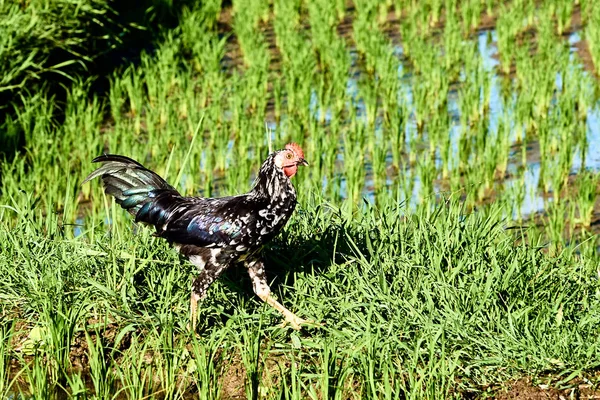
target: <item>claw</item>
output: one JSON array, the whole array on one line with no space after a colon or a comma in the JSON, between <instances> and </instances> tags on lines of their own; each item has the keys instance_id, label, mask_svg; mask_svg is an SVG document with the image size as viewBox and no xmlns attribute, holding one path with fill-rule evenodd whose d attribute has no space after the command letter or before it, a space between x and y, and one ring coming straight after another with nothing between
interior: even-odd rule
<instances>
[{"instance_id":1,"label":"claw","mask_svg":"<svg viewBox=\"0 0 600 400\"><path fill-rule=\"evenodd\" d=\"M296 330L300 330L302 325L314 326L315 327L322 326L325 324L316 322L312 320L306 320L299 317L292 313L290 313L285 315L285 320L282 322L281 327L284 328L289 325Z\"/></svg>"},{"instance_id":2,"label":"claw","mask_svg":"<svg viewBox=\"0 0 600 400\"><path fill-rule=\"evenodd\" d=\"M281 323L281 327L284 328L288 326L288 325L292 327L292 328L296 330L300 330L301 329L301 325L305 324L309 321L307 321L298 317L294 314L290 315L292 316L286 316L285 320Z\"/></svg>"},{"instance_id":3,"label":"claw","mask_svg":"<svg viewBox=\"0 0 600 400\"><path fill-rule=\"evenodd\" d=\"M285 307L274 298L267 283L262 261L255 259L245 260L245 263L248 269L249 274L253 282L253 289L259 298L280 312L285 318L285 319L281 326L284 327L289 324L294 330L300 330L302 325L311 325L318 326L323 325L312 321L303 319L297 316Z\"/></svg>"}]
</instances>

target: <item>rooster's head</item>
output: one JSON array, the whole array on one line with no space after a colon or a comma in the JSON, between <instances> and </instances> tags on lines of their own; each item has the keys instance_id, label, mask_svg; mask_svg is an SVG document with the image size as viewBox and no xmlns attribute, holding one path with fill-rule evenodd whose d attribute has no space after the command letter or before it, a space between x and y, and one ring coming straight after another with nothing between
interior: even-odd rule
<instances>
[{"instance_id":1,"label":"rooster's head","mask_svg":"<svg viewBox=\"0 0 600 400\"><path fill-rule=\"evenodd\" d=\"M274 162L275 166L283 171L287 177L291 178L292 176L296 174L299 165L307 166L308 164L304 158L304 154L302 148L298 144L294 143L290 143L285 146L285 148L277 152L274 158Z\"/></svg>"}]
</instances>

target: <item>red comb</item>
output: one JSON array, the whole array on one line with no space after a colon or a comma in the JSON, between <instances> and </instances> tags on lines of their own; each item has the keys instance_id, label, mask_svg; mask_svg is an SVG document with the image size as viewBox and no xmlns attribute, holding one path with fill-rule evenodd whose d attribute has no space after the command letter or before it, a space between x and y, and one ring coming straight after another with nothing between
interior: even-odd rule
<instances>
[{"instance_id":1,"label":"red comb","mask_svg":"<svg viewBox=\"0 0 600 400\"><path fill-rule=\"evenodd\" d=\"M299 158L304 158L304 153L302 149L298 144L294 143L290 143L285 146L285 149L290 150L296 154Z\"/></svg>"}]
</instances>

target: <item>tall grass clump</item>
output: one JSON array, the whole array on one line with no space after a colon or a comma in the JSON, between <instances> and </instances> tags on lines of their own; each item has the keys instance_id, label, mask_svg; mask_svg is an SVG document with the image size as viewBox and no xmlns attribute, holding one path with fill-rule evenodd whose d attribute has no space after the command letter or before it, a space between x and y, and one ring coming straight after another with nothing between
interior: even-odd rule
<instances>
[{"instance_id":1,"label":"tall grass clump","mask_svg":"<svg viewBox=\"0 0 600 400\"><path fill-rule=\"evenodd\" d=\"M600 7L597 3L590 6L591 12L588 17L589 19L585 32L587 41L592 59L593 60L594 70L596 74L600 75L600 28L598 27L600 22Z\"/></svg>"},{"instance_id":2,"label":"tall grass clump","mask_svg":"<svg viewBox=\"0 0 600 400\"><path fill-rule=\"evenodd\" d=\"M0 80L0 92L13 91L40 85L51 77L72 78L74 65L81 71L92 61L94 49L109 48L108 37L102 34L114 23L108 1L99 0L64 1L60 0L48 1L33 1L24 4L9 1L0 3L0 13L2 20L0 27L0 69L2 73Z\"/></svg>"}]
</instances>

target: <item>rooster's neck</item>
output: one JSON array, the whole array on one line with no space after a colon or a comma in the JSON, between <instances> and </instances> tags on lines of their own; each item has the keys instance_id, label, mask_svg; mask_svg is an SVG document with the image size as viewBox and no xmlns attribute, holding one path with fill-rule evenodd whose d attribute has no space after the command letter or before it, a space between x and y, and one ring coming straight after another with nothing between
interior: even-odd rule
<instances>
[{"instance_id":1,"label":"rooster's neck","mask_svg":"<svg viewBox=\"0 0 600 400\"><path fill-rule=\"evenodd\" d=\"M265 199L272 203L295 203L296 199L296 192L289 178L285 175L283 171L275 166L272 153L267 159L260 168L258 175L254 183L251 193L253 197Z\"/></svg>"}]
</instances>

